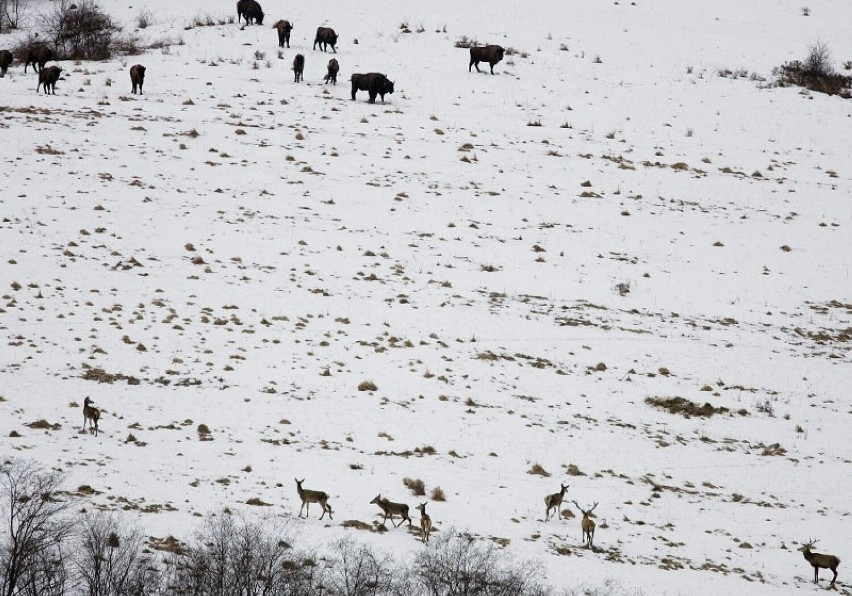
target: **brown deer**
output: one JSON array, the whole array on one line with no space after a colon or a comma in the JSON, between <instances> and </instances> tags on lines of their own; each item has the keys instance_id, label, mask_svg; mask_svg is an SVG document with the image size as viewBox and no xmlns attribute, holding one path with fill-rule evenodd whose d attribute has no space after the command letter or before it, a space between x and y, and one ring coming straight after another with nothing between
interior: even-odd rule
<instances>
[{"instance_id":1,"label":"brown deer","mask_svg":"<svg viewBox=\"0 0 852 596\"><path fill-rule=\"evenodd\" d=\"M560 509L565 494L569 486L560 484L561 488L560 492L548 495L545 497L546 511L546 517L545 521L549 520L551 516L551 510L555 509L559 519L562 519Z\"/></svg>"},{"instance_id":2,"label":"brown deer","mask_svg":"<svg viewBox=\"0 0 852 596\"><path fill-rule=\"evenodd\" d=\"M90 433L97 437L98 431L98 423L101 413L99 409L91 406L92 402L88 396L84 400L83 412L84 418L83 431L86 431L86 424L88 420Z\"/></svg>"},{"instance_id":3,"label":"brown deer","mask_svg":"<svg viewBox=\"0 0 852 596\"><path fill-rule=\"evenodd\" d=\"M370 503L379 506L385 515L381 526L385 526L387 519L390 518L393 525L397 527L407 520L410 527L412 523L408 513L410 507L406 504L392 502L385 498L382 498L380 493ZM400 515L402 519L399 524L394 523L393 518L394 515Z\"/></svg>"},{"instance_id":4,"label":"brown deer","mask_svg":"<svg viewBox=\"0 0 852 596\"><path fill-rule=\"evenodd\" d=\"M593 549L593 539L596 525L594 521L591 517L591 514L598 504L596 501L594 505L589 511L584 510L574 501L572 501L575 506L583 515L581 523L583 541L589 549Z\"/></svg>"},{"instance_id":5,"label":"brown deer","mask_svg":"<svg viewBox=\"0 0 852 596\"><path fill-rule=\"evenodd\" d=\"M422 542L427 543L432 529L432 524L431 517L427 514L425 510L427 503L423 503L415 508L420 511L421 515L421 521L420 519L422 538Z\"/></svg>"},{"instance_id":6,"label":"brown deer","mask_svg":"<svg viewBox=\"0 0 852 596\"><path fill-rule=\"evenodd\" d=\"M310 503L319 503L323 512L319 519L322 519L327 512L332 520L332 509L328 503L329 495L322 491L303 489L302 484L305 479L299 480L294 478L297 486L297 491L302 502L298 516L301 517L302 513L302 509L305 509L305 516L309 517L309 507Z\"/></svg>"},{"instance_id":7,"label":"brown deer","mask_svg":"<svg viewBox=\"0 0 852 596\"><path fill-rule=\"evenodd\" d=\"M804 558L814 567L814 584L818 583L818 574L820 568L830 569L833 573L833 578L830 584L830 588L835 586L835 582L837 578L837 567L839 566L840 560L837 556L810 552L816 543L816 539L812 539L806 542L797 550L803 553Z\"/></svg>"}]
</instances>

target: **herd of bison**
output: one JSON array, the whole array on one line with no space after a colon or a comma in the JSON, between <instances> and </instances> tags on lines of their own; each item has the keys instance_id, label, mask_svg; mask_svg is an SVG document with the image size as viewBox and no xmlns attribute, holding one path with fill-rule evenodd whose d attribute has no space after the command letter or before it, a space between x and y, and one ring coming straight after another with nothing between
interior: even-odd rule
<instances>
[{"instance_id":1,"label":"herd of bison","mask_svg":"<svg viewBox=\"0 0 852 596\"><path fill-rule=\"evenodd\" d=\"M55 94L55 86L63 69L57 66L44 66L47 62L55 59L54 51L45 44L33 44L26 50L24 73L31 64L38 75L37 93L41 88L47 94ZM377 94L384 104L386 94L394 93L394 83L384 74L374 72L365 74L353 73L350 78L351 85L351 100L355 100L357 91L366 91L369 96L369 102L374 104ZM479 62L487 62L490 66L491 75L495 64L502 60L505 49L498 45L488 45L480 47L470 47L469 73L474 66L480 73ZM263 25L264 13L257 0L237 0L237 21L240 25L244 19L246 25ZM324 52L330 47L335 54L339 35L330 27L318 27L313 44L314 51L318 48ZM287 20L279 20L272 26L278 33L279 47L290 47L290 34L294 24ZM130 69L132 92L142 94L146 67L136 63ZM336 84L340 66L336 58L332 58L328 63L324 82ZM293 61L294 82L298 83L303 80L305 57L301 53L296 55ZM4 76L16 57L8 50L0 50L0 77Z\"/></svg>"}]
</instances>

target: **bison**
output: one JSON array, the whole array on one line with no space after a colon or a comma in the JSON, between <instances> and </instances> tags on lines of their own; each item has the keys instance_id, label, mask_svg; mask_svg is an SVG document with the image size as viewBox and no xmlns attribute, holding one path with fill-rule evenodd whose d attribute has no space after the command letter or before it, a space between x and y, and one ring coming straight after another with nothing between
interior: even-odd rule
<instances>
[{"instance_id":1,"label":"bison","mask_svg":"<svg viewBox=\"0 0 852 596\"><path fill-rule=\"evenodd\" d=\"M37 93L39 88L43 86L43 89L46 94L55 94L55 85L59 77L62 69L56 65L44 68L39 72L39 82L37 86Z\"/></svg>"},{"instance_id":2,"label":"bison","mask_svg":"<svg viewBox=\"0 0 852 596\"><path fill-rule=\"evenodd\" d=\"M325 83L331 82L336 85L337 81L337 77L339 70L339 64L337 59L332 58L328 64L327 70L327 74L324 79Z\"/></svg>"},{"instance_id":3,"label":"bison","mask_svg":"<svg viewBox=\"0 0 852 596\"><path fill-rule=\"evenodd\" d=\"M386 75L379 73L356 74L351 75L350 79L352 86L351 98L354 102L356 98L356 92L363 89L369 93L369 103L375 103L375 99L377 94L381 96L383 104L384 103L385 94L390 94L394 92L394 83L387 79Z\"/></svg>"},{"instance_id":4,"label":"bison","mask_svg":"<svg viewBox=\"0 0 852 596\"><path fill-rule=\"evenodd\" d=\"M138 87L138 92L141 96L145 75L146 67L140 64L136 64L129 69L132 86L132 93L136 95Z\"/></svg>"},{"instance_id":5,"label":"bison","mask_svg":"<svg viewBox=\"0 0 852 596\"><path fill-rule=\"evenodd\" d=\"M488 45L483 47L470 47L470 56L469 73L472 65L476 67L478 72L481 72L478 66L479 62L488 62L490 65L491 74L494 75L493 66L503 59L504 52L504 48L498 45Z\"/></svg>"},{"instance_id":6,"label":"bison","mask_svg":"<svg viewBox=\"0 0 852 596\"><path fill-rule=\"evenodd\" d=\"M312 49L317 50L317 44L319 44L322 51L327 51L327 46L331 46L333 51L336 53L336 45L338 38L338 34L333 29L326 27L318 27Z\"/></svg>"},{"instance_id":7,"label":"bison","mask_svg":"<svg viewBox=\"0 0 852 596\"><path fill-rule=\"evenodd\" d=\"M29 65L32 64L34 69L39 73L44 67L46 62L54 59L54 51L45 45L34 45L29 48L27 54L25 65L25 74Z\"/></svg>"},{"instance_id":8,"label":"bison","mask_svg":"<svg viewBox=\"0 0 852 596\"><path fill-rule=\"evenodd\" d=\"M305 59L302 54L297 54L294 59L292 68L294 72L294 82L299 83L297 82L303 81L303 74Z\"/></svg>"},{"instance_id":9,"label":"bison","mask_svg":"<svg viewBox=\"0 0 852 596\"><path fill-rule=\"evenodd\" d=\"M12 63L14 58L13 53L7 50L0 50L0 77L5 76L8 68Z\"/></svg>"},{"instance_id":10,"label":"bison","mask_svg":"<svg viewBox=\"0 0 852 596\"><path fill-rule=\"evenodd\" d=\"M278 20L272 27L278 30L279 47L284 47L286 42L286 47L290 48L290 33L294 26L287 20Z\"/></svg>"},{"instance_id":11,"label":"bison","mask_svg":"<svg viewBox=\"0 0 852 596\"><path fill-rule=\"evenodd\" d=\"M260 25L262 25L264 14L260 5L256 0L237 0L238 25L243 17L245 20L247 25L250 25L253 21Z\"/></svg>"}]
</instances>

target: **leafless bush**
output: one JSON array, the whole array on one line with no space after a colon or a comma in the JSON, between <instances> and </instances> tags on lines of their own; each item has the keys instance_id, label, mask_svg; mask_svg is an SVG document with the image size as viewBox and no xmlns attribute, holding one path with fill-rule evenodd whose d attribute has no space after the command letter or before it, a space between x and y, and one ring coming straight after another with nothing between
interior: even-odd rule
<instances>
[{"instance_id":1,"label":"leafless bush","mask_svg":"<svg viewBox=\"0 0 852 596\"><path fill-rule=\"evenodd\" d=\"M5 29L17 29L25 26L31 13L30 6L30 0L0 0L0 33Z\"/></svg>"},{"instance_id":2,"label":"leafless bush","mask_svg":"<svg viewBox=\"0 0 852 596\"><path fill-rule=\"evenodd\" d=\"M533 563L515 564L508 556L501 552L491 543L481 544L471 536L451 530L435 541L434 545L423 551L416 558L411 572L418 587L427 594L451 594L461 596L473 595L492 596L543 596L550 593L550 589L538 580L542 575L541 569Z\"/></svg>"},{"instance_id":3,"label":"leafless bush","mask_svg":"<svg viewBox=\"0 0 852 596\"><path fill-rule=\"evenodd\" d=\"M836 73L832 67L830 52L826 44L818 41L809 47L808 55L804 61L794 61L786 63L776 70L777 82L779 86L795 85L814 91L848 98L852 97L852 77Z\"/></svg>"},{"instance_id":4,"label":"leafless bush","mask_svg":"<svg viewBox=\"0 0 852 596\"><path fill-rule=\"evenodd\" d=\"M71 503L60 498L59 489L63 478L60 474L43 469L33 462L14 461L0 463L0 525L3 529L0 539L0 592L11 595L58 596L65 593L69 580L69 559L66 548L72 527L64 515Z\"/></svg>"},{"instance_id":5,"label":"leafless bush","mask_svg":"<svg viewBox=\"0 0 852 596\"><path fill-rule=\"evenodd\" d=\"M370 546L345 538L335 544L331 563L324 575L322 583L323 587L338 596L395 596L401 594L411 594L410 587L407 578L407 570L398 566L393 559L383 554L377 555Z\"/></svg>"},{"instance_id":6,"label":"leafless bush","mask_svg":"<svg viewBox=\"0 0 852 596\"><path fill-rule=\"evenodd\" d=\"M407 477L403 479L403 483L407 488L411 490L413 494L417 496L421 496L425 495L425 485L423 481L419 479L413 479Z\"/></svg>"},{"instance_id":7,"label":"leafless bush","mask_svg":"<svg viewBox=\"0 0 852 596\"><path fill-rule=\"evenodd\" d=\"M116 516L103 513L97 513L84 516L80 523L76 562L78 580L85 593L102 596L144 596L157 593L159 588L159 574L148 558L142 555L143 545L143 535L141 531L125 526Z\"/></svg>"},{"instance_id":8,"label":"leafless bush","mask_svg":"<svg viewBox=\"0 0 852 596\"><path fill-rule=\"evenodd\" d=\"M115 52L114 44L121 27L92 0L82 0L78 3L73 3L68 0L57 0L50 11L41 15L43 30L52 41L60 57L66 59L81 59L100 60L110 58Z\"/></svg>"}]
</instances>

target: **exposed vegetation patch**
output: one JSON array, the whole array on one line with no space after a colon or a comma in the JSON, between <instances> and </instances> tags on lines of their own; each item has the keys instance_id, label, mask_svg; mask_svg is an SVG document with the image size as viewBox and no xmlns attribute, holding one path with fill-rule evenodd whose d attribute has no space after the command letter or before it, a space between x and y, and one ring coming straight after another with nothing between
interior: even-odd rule
<instances>
[{"instance_id":1,"label":"exposed vegetation patch","mask_svg":"<svg viewBox=\"0 0 852 596\"><path fill-rule=\"evenodd\" d=\"M683 397L652 397L646 397L645 402L652 406L668 411L669 413L681 415L686 418L693 417L710 417L716 414L728 413L730 409L723 407L715 407L709 403L701 405L695 403Z\"/></svg>"}]
</instances>

